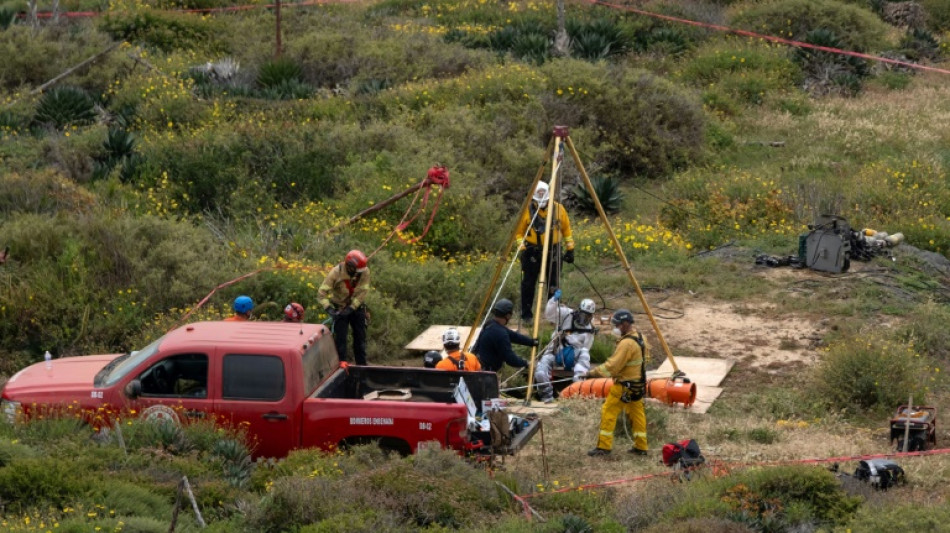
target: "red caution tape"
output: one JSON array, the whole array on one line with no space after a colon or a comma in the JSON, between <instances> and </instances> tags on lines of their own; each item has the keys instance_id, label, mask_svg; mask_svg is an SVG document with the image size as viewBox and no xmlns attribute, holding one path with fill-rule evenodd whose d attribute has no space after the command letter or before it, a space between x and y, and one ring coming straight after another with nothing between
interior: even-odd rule
<instances>
[{"instance_id":1,"label":"red caution tape","mask_svg":"<svg viewBox=\"0 0 950 533\"><path fill-rule=\"evenodd\" d=\"M164 10L177 13L204 14L226 13L245 11L260 9L269 9L276 8L276 4L249 4L243 5L214 8L189 9L171 10ZM36 13L37 19L50 19L56 16L67 18L87 18L101 16L103 12L90 11L70 12L61 12L57 14L49 11L45 11ZM300 2L281 3L281 8L287 8L302 7L335 3L353 3L360 0L309 0ZM18 13L17 17L21 19L28 18L28 13Z\"/></svg>"},{"instance_id":2,"label":"red caution tape","mask_svg":"<svg viewBox=\"0 0 950 533\"><path fill-rule=\"evenodd\" d=\"M592 4L627 11L641 15L673 22L711 29L728 33L762 39L768 41L801 48L805 48L892 64L920 70L935 72L943 74L950 74L949 70L878 56L802 42L719 25L675 17L646 11L623 5L614 4L600 0L586 0Z\"/></svg>"}]
</instances>

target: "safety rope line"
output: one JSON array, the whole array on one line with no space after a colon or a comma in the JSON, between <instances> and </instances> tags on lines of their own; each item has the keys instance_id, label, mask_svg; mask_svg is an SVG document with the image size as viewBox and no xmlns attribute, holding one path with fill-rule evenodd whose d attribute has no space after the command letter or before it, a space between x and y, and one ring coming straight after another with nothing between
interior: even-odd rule
<instances>
[{"instance_id":1,"label":"safety rope line","mask_svg":"<svg viewBox=\"0 0 950 533\"><path fill-rule=\"evenodd\" d=\"M892 64L909 68L945 74L950 74L950 70L868 54L831 47L823 46L785 38L709 23L697 21L641 10L633 7L615 4L601 0L585 0L591 4L626 11L645 16L682 24L711 29L727 33L756 38L772 42L800 48L812 49L825 52Z\"/></svg>"},{"instance_id":2,"label":"safety rope line","mask_svg":"<svg viewBox=\"0 0 950 533\"><path fill-rule=\"evenodd\" d=\"M316 267L292 267L280 264L275 266L262 268L252 271L220 284L215 287L193 307L186 312L169 330L170 331L178 327L188 319L192 314L203 306L217 291L254 276L263 272L286 270L298 270L309 271L326 272L326 268Z\"/></svg>"},{"instance_id":3,"label":"safety rope line","mask_svg":"<svg viewBox=\"0 0 950 533\"><path fill-rule=\"evenodd\" d=\"M436 165L429 169L426 176L419 185L409 206L400 221L381 243L367 258L372 257L388 243L394 235L398 237L400 241L406 244L415 244L427 234L433 223L439 208L440 202L445 190L450 187L449 172L444 165ZM401 234L425 209L428 204L432 186L439 186L439 193L435 200L430 217L421 234L411 239L404 239ZM424 195L418 209L411 219L406 220L420 196Z\"/></svg>"},{"instance_id":4,"label":"safety rope line","mask_svg":"<svg viewBox=\"0 0 950 533\"><path fill-rule=\"evenodd\" d=\"M718 466L737 468L756 466L780 466L800 464L815 464L845 462L889 458L932 456L950 454L950 447L931 450L912 452L898 452L834 457L828 458L816 458L759 462L748 462L732 463L716 461ZM635 482L661 477L669 477L669 472L656 473L598 483L594 483L548 491L530 493L518 496L524 501L528 499L544 495L594 489Z\"/></svg>"}]
</instances>

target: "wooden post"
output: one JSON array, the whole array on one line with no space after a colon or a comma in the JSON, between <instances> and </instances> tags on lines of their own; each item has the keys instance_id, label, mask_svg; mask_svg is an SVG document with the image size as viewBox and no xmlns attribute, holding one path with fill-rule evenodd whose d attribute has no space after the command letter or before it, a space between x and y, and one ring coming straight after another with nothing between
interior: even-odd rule
<instances>
[{"instance_id":1,"label":"wooden post","mask_svg":"<svg viewBox=\"0 0 950 533\"><path fill-rule=\"evenodd\" d=\"M281 10L281 0L276 0L276 4L275 15L276 21L275 25L276 29L276 46L275 57L278 58L281 56L282 52Z\"/></svg>"},{"instance_id":2,"label":"wooden post","mask_svg":"<svg viewBox=\"0 0 950 533\"><path fill-rule=\"evenodd\" d=\"M675 373L680 373L679 369L653 315L620 244L613 231L590 179L569 136L565 140L584 182L588 192L593 200L597 211L607 231L609 237L637 294L645 312L651 323L662 347L666 355L670 361Z\"/></svg>"},{"instance_id":3,"label":"wooden post","mask_svg":"<svg viewBox=\"0 0 950 533\"><path fill-rule=\"evenodd\" d=\"M528 208L534 191L538 183L543 175L544 169L554 150L553 138L549 143L545 157L534 179L531 184L530 192L526 197L517 213L514 224L503 252L500 256L494 273L488 289L486 292L472 327L462 347L462 351L467 351L473 340L476 329L479 327L482 317L486 311L488 303L491 301L495 286L497 285L501 272L511 253L511 249L517 238L516 232L518 227L519 222Z\"/></svg>"},{"instance_id":4,"label":"wooden post","mask_svg":"<svg viewBox=\"0 0 950 533\"><path fill-rule=\"evenodd\" d=\"M913 411L913 398L912 393L909 397L905 415L905 431L902 452L906 453L908 451L909 443L910 420L911 416L910 416Z\"/></svg>"},{"instance_id":5,"label":"wooden post","mask_svg":"<svg viewBox=\"0 0 950 533\"><path fill-rule=\"evenodd\" d=\"M557 209L554 200L554 192L557 187L557 178L559 167L557 160L564 135L559 127L555 127L554 138L554 149L552 154L551 175L549 185L547 213L542 243L541 269L535 299L535 311L533 319L532 338L538 339L541 316L541 310L542 302L548 300L547 289L547 273L549 254L551 246L551 233L552 223ZM538 352L538 345L531 348L531 355L529 363L528 380L524 404L530 406L536 357Z\"/></svg>"}]
</instances>

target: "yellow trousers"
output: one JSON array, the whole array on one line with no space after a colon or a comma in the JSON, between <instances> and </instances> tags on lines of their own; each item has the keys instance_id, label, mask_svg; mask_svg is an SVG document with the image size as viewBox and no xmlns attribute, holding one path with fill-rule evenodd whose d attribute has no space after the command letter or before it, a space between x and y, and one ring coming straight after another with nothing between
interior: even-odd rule
<instances>
[{"instance_id":1,"label":"yellow trousers","mask_svg":"<svg viewBox=\"0 0 950 533\"><path fill-rule=\"evenodd\" d=\"M648 450L645 410L642 399L637 401L626 403L621 402L620 398L624 387L618 383L611 387L602 407L602 413L597 447L606 450L612 450L614 432L618 417L621 411L625 412L632 426L632 435L634 439L634 447L641 450Z\"/></svg>"}]
</instances>

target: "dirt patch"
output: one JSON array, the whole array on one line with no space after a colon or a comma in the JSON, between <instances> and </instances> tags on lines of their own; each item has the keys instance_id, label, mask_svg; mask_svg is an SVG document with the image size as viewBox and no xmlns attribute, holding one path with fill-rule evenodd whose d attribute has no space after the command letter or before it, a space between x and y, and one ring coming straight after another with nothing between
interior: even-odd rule
<instances>
[{"instance_id":1,"label":"dirt patch","mask_svg":"<svg viewBox=\"0 0 950 533\"><path fill-rule=\"evenodd\" d=\"M690 355L730 359L764 372L780 374L788 370L812 365L817 359L816 347L825 332L822 323L803 317L792 316L777 311L775 307L765 304L758 305L709 302L686 298L679 303L684 317L674 320L657 318L661 332L674 354ZM660 345L654 344L656 354ZM647 322L641 329L650 328Z\"/></svg>"}]
</instances>

